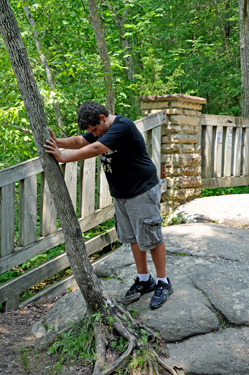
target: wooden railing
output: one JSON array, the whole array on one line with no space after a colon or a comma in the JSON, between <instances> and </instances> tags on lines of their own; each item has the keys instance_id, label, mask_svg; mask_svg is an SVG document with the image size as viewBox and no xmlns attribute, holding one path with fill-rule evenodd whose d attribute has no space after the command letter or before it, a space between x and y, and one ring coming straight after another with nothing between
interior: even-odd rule
<instances>
[{"instance_id":1,"label":"wooden railing","mask_svg":"<svg viewBox=\"0 0 249 375\"><path fill-rule=\"evenodd\" d=\"M249 183L249 119L236 117L208 115L202 115L200 126L200 138L202 162L202 189L209 188L248 185Z\"/></svg>"},{"instance_id":2,"label":"wooden railing","mask_svg":"<svg viewBox=\"0 0 249 375\"><path fill-rule=\"evenodd\" d=\"M44 252L64 242L63 230L58 226L57 215L39 159L39 157L0 171L0 274L15 267ZM74 162L61 166L64 176L82 231L85 232L113 217L114 209L105 175L99 161L94 158L78 163ZM0 303L4 311L19 307L19 294L39 282L68 267L69 263L66 252L5 283L0 286ZM164 110L135 122L147 142L149 152L160 175L161 147L161 125L166 124L166 111ZM117 240L115 229L111 228L108 232L97 236L86 242L87 255L94 253ZM74 277L69 277L66 281L64 280L44 292L39 292L41 297L46 294L52 296L67 291L67 288L75 285ZM167 186L165 179L162 184L162 191L166 191ZM94 193L97 185L97 195Z\"/></svg>"}]
</instances>

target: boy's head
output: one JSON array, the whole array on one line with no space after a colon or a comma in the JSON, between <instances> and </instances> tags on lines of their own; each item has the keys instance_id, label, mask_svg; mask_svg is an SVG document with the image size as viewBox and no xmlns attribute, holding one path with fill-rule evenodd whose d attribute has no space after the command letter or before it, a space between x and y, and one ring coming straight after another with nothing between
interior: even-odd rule
<instances>
[{"instance_id":1,"label":"boy's head","mask_svg":"<svg viewBox=\"0 0 249 375\"><path fill-rule=\"evenodd\" d=\"M93 101L87 101L80 106L78 111L77 116L78 125L81 130L87 130L91 125L91 127L95 127L96 125L100 124L101 120L100 115L105 115L103 116L108 117L109 113L107 109L105 107L98 103Z\"/></svg>"}]
</instances>

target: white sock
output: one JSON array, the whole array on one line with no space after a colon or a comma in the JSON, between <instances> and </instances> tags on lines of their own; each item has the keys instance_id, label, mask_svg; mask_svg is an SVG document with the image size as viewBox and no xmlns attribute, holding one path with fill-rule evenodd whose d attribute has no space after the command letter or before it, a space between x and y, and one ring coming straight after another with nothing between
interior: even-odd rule
<instances>
[{"instance_id":1,"label":"white sock","mask_svg":"<svg viewBox=\"0 0 249 375\"><path fill-rule=\"evenodd\" d=\"M161 280L163 282L168 284L168 280L166 276L165 278L157 278L156 281L156 285L157 285L159 280Z\"/></svg>"},{"instance_id":2,"label":"white sock","mask_svg":"<svg viewBox=\"0 0 249 375\"><path fill-rule=\"evenodd\" d=\"M149 280L150 274L137 274L137 276L139 279L139 281L145 281L145 282Z\"/></svg>"}]
</instances>

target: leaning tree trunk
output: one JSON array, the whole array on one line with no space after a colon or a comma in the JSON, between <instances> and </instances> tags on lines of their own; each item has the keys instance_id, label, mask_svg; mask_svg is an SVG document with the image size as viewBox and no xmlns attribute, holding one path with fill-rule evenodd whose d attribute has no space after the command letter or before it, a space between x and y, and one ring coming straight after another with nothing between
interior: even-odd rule
<instances>
[{"instance_id":1,"label":"leaning tree trunk","mask_svg":"<svg viewBox=\"0 0 249 375\"><path fill-rule=\"evenodd\" d=\"M96 0L87 0L91 17L91 20L93 27L98 48L103 68L104 74L105 85L106 95L106 107L110 113L115 114L115 94L113 86L113 78L110 60L107 48L103 29L98 11L97 6Z\"/></svg>"},{"instance_id":2,"label":"leaning tree trunk","mask_svg":"<svg viewBox=\"0 0 249 375\"><path fill-rule=\"evenodd\" d=\"M245 117L249 117L249 21L248 12L249 8L248 4L248 0L238 0L239 8L240 30L240 44L241 66L241 83L242 87L241 104L241 116Z\"/></svg>"},{"instance_id":3,"label":"leaning tree trunk","mask_svg":"<svg viewBox=\"0 0 249 375\"><path fill-rule=\"evenodd\" d=\"M50 138L45 114L43 100L40 94L31 68L26 50L13 12L8 0L0 0L0 32L6 45L14 72L17 80L18 87L22 95L41 162L58 215L65 238L65 242L66 250L74 276L87 304L88 311L91 313L99 311L103 311L103 306L112 306L113 302L109 298L100 282L94 272L88 258L80 227L61 171L59 165L53 156L46 153L44 147L46 140Z\"/></svg>"}]
</instances>

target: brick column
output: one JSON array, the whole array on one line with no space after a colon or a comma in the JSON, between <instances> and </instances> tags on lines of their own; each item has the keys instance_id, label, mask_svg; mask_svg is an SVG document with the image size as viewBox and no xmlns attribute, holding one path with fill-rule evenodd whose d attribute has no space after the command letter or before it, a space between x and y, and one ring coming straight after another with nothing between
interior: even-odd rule
<instances>
[{"instance_id":1,"label":"brick column","mask_svg":"<svg viewBox=\"0 0 249 375\"><path fill-rule=\"evenodd\" d=\"M162 127L161 151L162 155L161 160L161 178L167 178L167 191L163 193L162 214L166 215L171 213L177 206L200 196L201 191L200 187L202 183L201 174L201 161L199 139L199 128L202 106L206 103L206 99L202 98L178 94L172 95L153 96L139 97L138 99L141 103L142 115L146 116L166 108L167 114L167 124Z\"/></svg>"}]
</instances>

